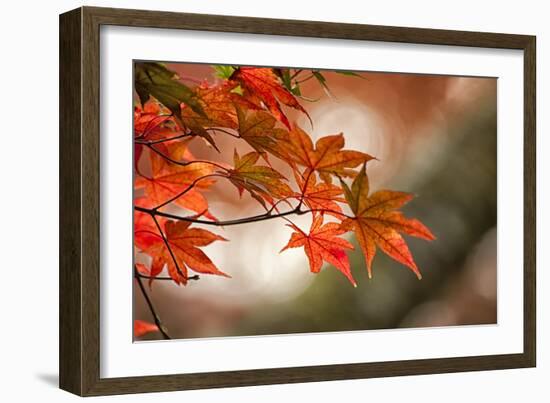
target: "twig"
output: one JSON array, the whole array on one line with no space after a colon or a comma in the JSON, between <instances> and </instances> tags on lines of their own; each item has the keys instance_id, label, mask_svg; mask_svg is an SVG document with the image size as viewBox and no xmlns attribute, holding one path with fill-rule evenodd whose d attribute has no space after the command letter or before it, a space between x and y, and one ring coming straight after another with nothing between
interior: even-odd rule
<instances>
[{"instance_id":1,"label":"twig","mask_svg":"<svg viewBox=\"0 0 550 403\"><path fill-rule=\"evenodd\" d=\"M316 77L313 74L301 80L297 80L296 79L295 84L300 84L305 82L311 79L312 78Z\"/></svg>"},{"instance_id":2,"label":"twig","mask_svg":"<svg viewBox=\"0 0 550 403\"><path fill-rule=\"evenodd\" d=\"M156 276L145 275L138 272L137 276L143 279L156 280L160 280L173 281L173 278L168 276ZM191 276L185 278L188 280L198 280L200 279L199 275L195 275Z\"/></svg>"},{"instance_id":3,"label":"twig","mask_svg":"<svg viewBox=\"0 0 550 403\"><path fill-rule=\"evenodd\" d=\"M299 69L297 70L296 70L292 76L290 77L290 81L291 80L298 76L303 70L304 69Z\"/></svg>"},{"instance_id":4,"label":"twig","mask_svg":"<svg viewBox=\"0 0 550 403\"><path fill-rule=\"evenodd\" d=\"M171 339L171 338L164 327L158 315L150 298L145 289L136 266L134 266L134 276L136 279L139 286L141 292L144 298L153 317L153 319L164 339Z\"/></svg>"},{"instance_id":5,"label":"twig","mask_svg":"<svg viewBox=\"0 0 550 403\"><path fill-rule=\"evenodd\" d=\"M153 210L158 210L186 194L189 191L200 181L207 178L212 177L222 177L226 178L226 176L218 173L214 173L216 174L211 174L200 177L196 179L190 184L182 191L171 198L167 200L161 204L155 207Z\"/></svg>"},{"instance_id":6,"label":"twig","mask_svg":"<svg viewBox=\"0 0 550 403\"><path fill-rule=\"evenodd\" d=\"M155 216L159 216L175 220L179 220L199 224L217 226L222 227L269 220L292 215L301 215L313 212L331 213L350 218L354 218L343 213L328 209L313 209L303 210L295 208L285 212L274 214L269 214L265 213L253 216L246 217L238 219L223 221L211 221L176 215L138 206L134 206L135 210Z\"/></svg>"},{"instance_id":7,"label":"twig","mask_svg":"<svg viewBox=\"0 0 550 403\"><path fill-rule=\"evenodd\" d=\"M145 145L152 145L171 141L179 139L185 137L191 137L193 136L189 133L183 133L178 135L154 140L141 140L140 137L136 137L134 141L135 143Z\"/></svg>"},{"instance_id":8,"label":"twig","mask_svg":"<svg viewBox=\"0 0 550 403\"><path fill-rule=\"evenodd\" d=\"M209 164L225 171L228 171L229 169L221 165L211 161L201 160L197 160L182 162L184 161L178 161L173 159L156 148L152 145L150 144L146 144L146 146L166 160L174 164L182 166L188 166L192 164L198 163Z\"/></svg>"},{"instance_id":9,"label":"twig","mask_svg":"<svg viewBox=\"0 0 550 403\"><path fill-rule=\"evenodd\" d=\"M206 131L221 132L235 138L241 138L240 134L236 134L232 133L231 132L218 127L210 127L212 128L207 128L205 129Z\"/></svg>"}]
</instances>

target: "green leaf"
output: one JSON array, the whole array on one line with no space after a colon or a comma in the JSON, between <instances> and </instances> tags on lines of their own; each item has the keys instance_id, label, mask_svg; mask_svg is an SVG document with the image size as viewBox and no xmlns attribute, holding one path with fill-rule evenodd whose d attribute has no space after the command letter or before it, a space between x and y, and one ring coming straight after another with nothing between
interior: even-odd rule
<instances>
[{"instance_id":1,"label":"green leaf","mask_svg":"<svg viewBox=\"0 0 550 403\"><path fill-rule=\"evenodd\" d=\"M312 73L314 76L318 81L321 85L326 86L326 80L324 76L318 71L312 71Z\"/></svg>"},{"instance_id":2,"label":"green leaf","mask_svg":"<svg viewBox=\"0 0 550 403\"><path fill-rule=\"evenodd\" d=\"M364 79L366 79L366 78L357 73L356 73L352 71L338 70L340 71L336 70L335 69L335 73L343 75L356 77Z\"/></svg>"},{"instance_id":3,"label":"green leaf","mask_svg":"<svg viewBox=\"0 0 550 403\"><path fill-rule=\"evenodd\" d=\"M323 88L326 93L329 97L333 97L333 96L326 82L326 78L318 71L312 71L313 76L316 78L319 83Z\"/></svg>"},{"instance_id":4,"label":"green leaf","mask_svg":"<svg viewBox=\"0 0 550 403\"><path fill-rule=\"evenodd\" d=\"M284 86L285 86L286 89L291 90L292 90L291 77L290 73L290 69L285 69L283 70L282 71L281 78Z\"/></svg>"},{"instance_id":5,"label":"green leaf","mask_svg":"<svg viewBox=\"0 0 550 403\"><path fill-rule=\"evenodd\" d=\"M340 177L339 179L346 199L351 209L354 213L357 213L359 205L359 198L362 193L369 194L369 182L368 177L366 173L366 163L364 163L358 175L353 181L351 189L349 187Z\"/></svg>"},{"instance_id":6,"label":"green leaf","mask_svg":"<svg viewBox=\"0 0 550 403\"><path fill-rule=\"evenodd\" d=\"M148 100L151 95L171 111L175 118L181 122L181 111L180 104L184 103L201 116L206 116L197 96L194 91L176 79L177 75L159 63L143 62L135 64L135 89L141 101L142 105Z\"/></svg>"},{"instance_id":7,"label":"green leaf","mask_svg":"<svg viewBox=\"0 0 550 403\"><path fill-rule=\"evenodd\" d=\"M235 70L235 68L231 66L225 65L214 65L213 67L215 71L215 76L216 76L222 79L229 79Z\"/></svg>"}]
</instances>

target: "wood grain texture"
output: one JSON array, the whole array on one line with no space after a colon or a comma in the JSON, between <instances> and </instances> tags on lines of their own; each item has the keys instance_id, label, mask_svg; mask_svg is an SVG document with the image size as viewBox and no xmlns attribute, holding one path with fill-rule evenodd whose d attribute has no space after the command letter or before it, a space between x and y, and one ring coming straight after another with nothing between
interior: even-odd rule
<instances>
[{"instance_id":1,"label":"wood grain texture","mask_svg":"<svg viewBox=\"0 0 550 403\"><path fill-rule=\"evenodd\" d=\"M535 40L534 36L318 22L160 12L84 7L61 15L60 22L60 387L70 392L84 396L237 386L334 380L531 367L536 363L535 280L535 177L535 103L536 59ZM99 230L100 182L99 160L100 156L99 129L99 29L101 25L112 25L327 38L493 48L520 49L524 50L524 123L525 164L524 189L524 353L518 354L319 366L122 378L100 378L100 267L99 256L100 234Z\"/></svg>"},{"instance_id":2,"label":"wood grain texture","mask_svg":"<svg viewBox=\"0 0 550 403\"><path fill-rule=\"evenodd\" d=\"M59 249L60 272L59 277L59 323L60 329L59 352L60 387L76 394L82 394L81 381L83 364L82 359L82 310L81 299L82 269L80 265L81 255L81 206L80 202L81 196L81 85L81 10L77 9L60 16L60 61L59 84L60 102L59 106L60 110L59 178L60 182L59 226L60 230Z\"/></svg>"},{"instance_id":3,"label":"wood grain texture","mask_svg":"<svg viewBox=\"0 0 550 403\"><path fill-rule=\"evenodd\" d=\"M524 356L531 366L536 366L536 37L530 37L526 42L524 50Z\"/></svg>"}]
</instances>

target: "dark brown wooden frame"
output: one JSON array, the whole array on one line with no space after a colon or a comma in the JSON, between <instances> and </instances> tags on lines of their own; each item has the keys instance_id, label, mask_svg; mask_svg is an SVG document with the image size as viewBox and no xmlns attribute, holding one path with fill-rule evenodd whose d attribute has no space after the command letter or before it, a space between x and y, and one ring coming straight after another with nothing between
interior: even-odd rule
<instances>
[{"instance_id":1,"label":"dark brown wooden frame","mask_svg":"<svg viewBox=\"0 0 550 403\"><path fill-rule=\"evenodd\" d=\"M60 15L60 316L60 388L84 396L284 383L350 379L530 367L536 365L535 266L536 249L535 189L536 40L534 36L317 22L99 8L83 7ZM100 378L99 253L99 157L99 70L99 30L101 25L112 25L226 32L427 44L469 46L487 48L519 49L524 51L524 302L524 351L520 354L512 354L335 365L119 378Z\"/></svg>"}]
</instances>

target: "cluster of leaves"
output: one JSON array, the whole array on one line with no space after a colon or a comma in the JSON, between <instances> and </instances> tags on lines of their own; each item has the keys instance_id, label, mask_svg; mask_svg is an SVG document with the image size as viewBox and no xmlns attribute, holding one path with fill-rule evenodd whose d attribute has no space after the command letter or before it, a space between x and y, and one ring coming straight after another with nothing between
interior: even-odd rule
<instances>
[{"instance_id":1,"label":"cluster of leaves","mask_svg":"<svg viewBox=\"0 0 550 403\"><path fill-rule=\"evenodd\" d=\"M413 198L410 194L389 190L370 191L366 165L375 157L361 151L345 149L345 139L342 133L321 137L315 143L305 130L289 121L284 109L292 108L310 118L301 101L305 100L299 84L313 78L328 92L327 80L320 71L310 70L249 67L213 66L218 79L215 84L205 82L192 87L161 63L136 63L135 68L136 105L134 114L135 176L135 203L134 236L136 251L150 256L151 265L136 264L135 271L137 279L148 278L150 285L154 280L166 279L182 285L202 274L231 277L216 266L201 248L218 241L227 241L224 237L204 228L206 226L221 227L280 218L292 231L289 242L281 250L303 247L312 273L319 273L324 262L331 264L356 287L347 253L354 246L342 236L353 231L363 254L370 278L372 274L372 262L377 249L406 266L420 278L420 272L401 233L431 241L435 237L420 221L405 217L399 209ZM266 211L261 214L219 222L204 193L218 180L225 180L234 185L240 195L246 192ZM233 165L195 158L188 147L193 141L221 152L216 143L217 136L231 136L246 144L250 150L242 155L232 149ZM310 229L302 229L292 221L292 216L311 215ZM275 169L271 163L274 157L289 166L290 177ZM136 335L159 329L157 325L146 326L136 322ZM173 205L188 211L189 215L177 215L166 211ZM166 267L168 277L159 277ZM341 72L351 76L356 73Z\"/></svg>"}]
</instances>

